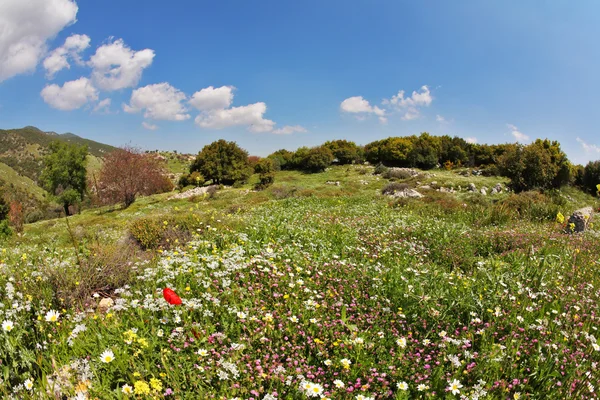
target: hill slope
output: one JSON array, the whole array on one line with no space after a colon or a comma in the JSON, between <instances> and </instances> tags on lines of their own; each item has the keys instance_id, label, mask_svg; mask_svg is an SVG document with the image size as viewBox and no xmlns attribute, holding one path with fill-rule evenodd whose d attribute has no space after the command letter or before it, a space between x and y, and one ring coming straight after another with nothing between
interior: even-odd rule
<instances>
[{"instance_id":1,"label":"hill slope","mask_svg":"<svg viewBox=\"0 0 600 400\"><path fill-rule=\"evenodd\" d=\"M86 139L80 137L71 133L59 134L52 132L45 132L35 127L28 126L24 128L18 129L0 130L0 161L13 169L18 173L29 178L34 181L37 181L42 168L42 157L47 153L49 144L53 141L59 140L80 145L84 145L88 146L89 153L94 156L101 157L108 152L112 151L114 147Z\"/></svg>"}]
</instances>

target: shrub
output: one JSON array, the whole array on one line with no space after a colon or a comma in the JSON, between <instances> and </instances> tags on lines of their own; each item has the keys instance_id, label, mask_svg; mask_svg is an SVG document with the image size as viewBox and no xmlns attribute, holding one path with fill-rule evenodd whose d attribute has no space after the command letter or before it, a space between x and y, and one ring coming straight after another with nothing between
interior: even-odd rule
<instances>
[{"instance_id":1,"label":"shrub","mask_svg":"<svg viewBox=\"0 0 600 400\"><path fill-rule=\"evenodd\" d=\"M538 139L533 143L527 146L518 144L510 146L505 153L498 161L498 167L501 174L511 179L510 187L517 192L527 191L534 189L544 189L559 188L569 182L571 169L570 164L565 154L560 148L560 144L556 141L542 140Z\"/></svg>"},{"instance_id":2,"label":"shrub","mask_svg":"<svg viewBox=\"0 0 600 400\"><path fill-rule=\"evenodd\" d=\"M360 162L362 158L361 152L361 148L359 147L353 142L345 140L336 140L332 141L324 142L323 146L329 149L333 154L339 165L351 164L356 162Z\"/></svg>"},{"instance_id":3,"label":"shrub","mask_svg":"<svg viewBox=\"0 0 600 400\"><path fill-rule=\"evenodd\" d=\"M299 188L294 187L284 186L278 186L280 187L276 187L272 188L271 192L274 198L279 200L294 197Z\"/></svg>"},{"instance_id":4,"label":"shrub","mask_svg":"<svg viewBox=\"0 0 600 400\"><path fill-rule=\"evenodd\" d=\"M585 166L583 174L582 181L583 187L585 191L593 195L598 195L600 191L598 187L600 183L600 160L598 161L590 162Z\"/></svg>"},{"instance_id":5,"label":"shrub","mask_svg":"<svg viewBox=\"0 0 600 400\"><path fill-rule=\"evenodd\" d=\"M413 175L408 171L400 169L394 168L388 168L381 176L387 179L408 179L412 177Z\"/></svg>"},{"instance_id":6,"label":"shrub","mask_svg":"<svg viewBox=\"0 0 600 400\"><path fill-rule=\"evenodd\" d=\"M396 192L401 192L411 187L408 184L404 183L390 182L392 183L387 184L381 191L382 194L386 195L390 195L395 193Z\"/></svg>"},{"instance_id":7,"label":"shrub","mask_svg":"<svg viewBox=\"0 0 600 400\"><path fill-rule=\"evenodd\" d=\"M316 147L309 149L305 156L301 159L301 168L309 172L320 172L325 170L329 166L330 166L334 158L333 153L327 148L322 146L320 147Z\"/></svg>"},{"instance_id":8,"label":"shrub","mask_svg":"<svg viewBox=\"0 0 600 400\"><path fill-rule=\"evenodd\" d=\"M4 220L0 220L0 240L6 239L12 235L12 231L7 220L6 219Z\"/></svg>"},{"instance_id":9,"label":"shrub","mask_svg":"<svg viewBox=\"0 0 600 400\"><path fill-rule=\"evenodd\" d=\"M374 172L375 175L379 175L384 173L390 168L388 168L382 163L380 163L375 167Z\"/></svg>"},{"instance_id":10,"label":"shrub","mask_svg":"<svg viewBox=\"0 0 600 400\"><path fill-rule=\"evenodd\" d=\"M221 139L210 144L204 147L192 164L190 169L190 173L197 171L201 173L207 180L211 180L217 184L224 184L231 185L236 182L245 182L251 175L253 171L248 160L248 153L237 145L235 142L228 142Z\"/></svg>"},{"instance_id":11,"label":"shrub","mask_svg":"<svg viewBox=\"0 0 600 400\"><path fill-rule=\"evenodd\" d=\"M545 221L554 220L560 209L560 205L555 203L552 198L536 191L529 191L516 194L512 194L507 198L498 203L498 206L505 206L507 209L512 211L515 219L527 219L533 221Z\"/></svg>"},{"instance_id":12,"label":"shrub","mask_svg":"<svg viewBox=\"0 0 600 400\"><path fill-rule=\"evenodd\" d=\"M259 161L255 167L255 172L259 174L259 182L256 186L256 189L262 190L274 183L275 175L275 163L270 158L266 158Z\"/></svg>"},{"instance_id":13,"label":"shrub","mask_svg":"<svg viewBox=\"0 0 600 400\"><path fill-rule=\"evenodd\" d=\"M132 237L134 239L138 242L143 249L153 249L157 248L162 239L162 236L164 228L164 224L160 222L155 218L142 218L133 222L130 226L129 230Z\"/></svg>"}]
</instances>

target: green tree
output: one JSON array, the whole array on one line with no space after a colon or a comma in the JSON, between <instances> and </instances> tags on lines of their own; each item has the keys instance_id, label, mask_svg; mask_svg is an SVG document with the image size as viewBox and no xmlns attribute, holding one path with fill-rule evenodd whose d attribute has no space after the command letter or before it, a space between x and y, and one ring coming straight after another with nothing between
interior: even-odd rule
<instances>
[{"instance_id":1,"label":"green tree","mask_svg":"<svg viewBox=\"0 0 600 400\"><path fill-rule=\"evenodd\" d=\"M361 148L353 142L345 140L336 140L332 141L328 141L323 144L323 146L329 149L337 160L340 165L350 164L361 161Z\"/></svg>"},{"instance_id":2,"label":"green tree","mask_svg":"<svg viewBox=\"0 0 600 400\"><path fill-rule=\"evenodd\" d=\"M281 149L269 155L268 158L273 160L275 165L276 170L288 170L293 168L293 164L292 160L295 153L284 149Z\"/></svg>"},{"instance_id":3,"label":"green tree","mask_svg":"<svg viewBox=\"0 0 600 400\"><path fill-rule=\"evenodd\" d=\"M330 166L334 158L333 152L325 147L321 146L319 147L315 147L310 149L303 160L302 165L304 170L311 172L318 172L323 171L329 166Z\"/></svg>"},{"instance_id":4,"label":"green tree","mask_svg":"<svg viewBox=\"0 0 600 400\"><path fill-rule=\"evenodd\" d=\"M42 186L63 206L66 216L70 215L69 207L81 201L86 191L86 159L88 152L87 146L79 146L60 141L54 141L49 144L50 153L44 159L44 167L40 179Z\"/></svg>"},{"instance_id":5,"label":"green tree","mask_svg":"<svg viewBox=\"0 0 600 400\"><path fill-rule=\"evenodd\" d=\"M538 189L545 189L558 188L569 183L570 177L571 166L565 154L560 148L560 144L555 141L543 140L539 139L527 146L519 144L514 144L507 147L505 152L498 160L498 166L500 174L511 179L511 186L516 192Z\"/></svg>"},{"instance_id":6,"label":"green tree","mask_svg":"<svg viewBox=\"0 0 600 400\"><path fill-rule=\"evenodd\" d=\"M212 181L217 184L232 184L236 182L243 182L247 180L253 172L248 160L248 153L237 145L235 142L228 142L222 139L210 144L204 147L192 164L190 169L190 173L197 172L201 173L204 178Z\"/></svg>"},{"instance_id":7,"label":"green tree","mask_svg":"<svg viewBox=\"0 0 600 400\"><path fill-rule=\"evenodd\" d=\"M255 166L255 172L259 174L259 178L260 182L257 186L257 189L263 189L269 186L274 182L275 176L275 163L272 159L268 158L262 158Z\"/></svg>"},{"instance_id":8,"label":"green tree","mask_svg":"<svg viewBox=\"0 0 600 400\"><path fill-rule=\"evenodd\" d=\"M582 182L584 190L589 193L593 195L598 194L598 186L596 186L600 184L600 160L598 161L589 162L584 169Z\"/></svg>"}]
</instances>

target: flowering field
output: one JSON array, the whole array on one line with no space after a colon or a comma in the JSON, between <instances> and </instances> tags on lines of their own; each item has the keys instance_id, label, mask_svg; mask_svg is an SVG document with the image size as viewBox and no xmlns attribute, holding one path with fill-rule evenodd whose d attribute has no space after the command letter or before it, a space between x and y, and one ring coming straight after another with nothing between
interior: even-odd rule
<instances>
[{"instance_id":1,"label":"flowering field","mask_svg":"<svg viewBox=\"0 0 600 400\"><path fill-rule=\"evenodd\" d=\"M94 257L83 242L77 250L40 245L18 245L0 250L0 322L0 392L3 398L107 399L114 398L233 399L407 399L418 398L479 399L595 399L600 388L600 311L599 237L592 231L583 236L562 235L556 223L524 223L481 226L468 207L450 212L442 207L390 207L387 200L364 192L355 196L319 198L314 196L267 202L241 213L184 211L199 222L188 243L173 242L168 249L130 261L130 278L122 286L100 289L79 302L69 301L60 284L72 280L74 291L87 282L77 280L87 258ZM96 309L103 297L115 299L107 311Z\"/></svg>"}]
</instances>

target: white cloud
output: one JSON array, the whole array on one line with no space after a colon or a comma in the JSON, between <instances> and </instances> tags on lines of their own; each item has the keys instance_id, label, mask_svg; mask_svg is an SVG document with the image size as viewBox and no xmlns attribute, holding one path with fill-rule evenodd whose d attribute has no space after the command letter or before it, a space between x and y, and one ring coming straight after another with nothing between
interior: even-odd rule
<instances>
[{"instance_id":1,"label":"white cloud","mask_svg":"<svg viewBox=\"0 0 600 400\"><path fill-rule=\"evenodd\" d=\"M77 64L81 65L83 64L81 60L80 53L90 46L90 38L86 35L72 35L66 39L64 44L52 51L48 57L44 60L43 65L47 72L46 75L48 79L53 79L56 73L65 68L71 68L67 58L71 57Z\"/></svg>"},{"instance_id":2,"label":"white cloud","mask_svg":"<svg viewBox=\"0 0 600 400\"><path fill-rule=\"evenodd\" d=\"M217 88L210 86L195 92L189 102L192 106L199 110L200 114L195 119L195 123L202 128L221 129L236 126L247 126L249 131L256 132L270 132L280 134L289 134L295 131L300 133L304 128L298 126L285 126L274 131L275 122L263 117L267 110L267 105L263 102L259 102L243 106L231 107L233 100L235 87L231 86L224 86Z\"/></svg>"},{"instance_id":3,"label":"white cloud","mask_svg":"<svg viewBox=\"0 0 600 400\"><path fill-rule=\"evenodd\" d=\"M465 138L465 140L467 143L475 144L478 143L478 139L475 137L469 137Z\"/></svg>"},{"instance_id":4,"label":"white cloud","mask_svg":"<svg viewBox=\"0 0 600 400\"><path fill-rule=\"evenodd\" d=\"M77 4L71 0L1 0L0 5L0 82L19 74L33 72L46 51L46 42L55 36L65 27L75 22L78 9Z\"/></svg>"},{"instance_id":5,"label":"white cloud","mask_svg":"<svg viewBox=\"0 0 600 400\"><path fill-rule=\"evenodd\" d=\"M187 99L186 95L166 82L162 83L154 84L139 88L133 91L131 97L129 105L123 104L124 111L130 113L136 113L145 110L144 117L149 119L178 121L187 120L190 116L182 102Z\"/></svg>"},{"instance_id":6,"label":"white cloud","mask_svg":"<svg viewBox=\"0 0 600 400\"><path fill-rule=\"evenodd\" d=\"M236 89L232 86L223 86L215 89L213 86L209 86L193 94L193 95L189 102L191 105L201 111L203 111L228 108L231 104L233 100L233 90Z\"/></svg>"},{"instance_id":7,"label":"white cloud","mask_svg":"<svg viewBox=\"0 0 600 400\"><path fill-rule=\"evenodd\" d=\"M93 111L96 112L100 112L109 113L109 109L111 104L111 99L109 98L107 98L102 100L94 107Z\"/></svg>"},{"instance_id":8,"label":"white cloud","mask_svg":"<svg viewBox=\"0 0 600 400\"><path fill-rule=\"evenodd\" d=\"M529 136L525 135L524 133L520 132L516 126L511 124L507 124L507 127L510 129L511 133L518 143L519 142L526 142L530 140Z\"/></svg>"},{"instance_id":9,"label":"white cloud","mask_svg":"<svg viewBox=\"0 0 600 400\"><path fill-rule=\"evenodd\" d=\"M600 154L600 147L596 145L587 143L583 140L577 136L576 140L579 144L580 143L585 153L589 154L591 153L595 153Z\"/></svg>"},{"instance_id":10,"label":"white cloud","mask_svg":"<svg viewBox=\"0 0 600 400\"><path fill-rule=\"evenodd\" d=\"M385 111L377 106L371 106L371 104L361 96L356 96L345 99L340 105L340 109L344 112L356 114L356 118L361 121L365 120L367 114L374 114L378 116L381 123L387 123L387 119L385 116Z\"/></svg>"},{"instance_id":11,"label":"white cloud","mask_svg":"<svg viewBox=\"0 0 600 400\"><path fill-rule=\"evenodd\" d=\"M286 125L281 128L273 130L274 135L275 134L280 134L287 135L296 132L303 133L308 131L303 127L299 125L292 126Z\"/></svg>"},{"instance_id":12,"label":"white cloud","mask_svg":"<svg viewBox=\"0 0 600 400\"><path fill-rule=\"evenodd\" d=\"M451 122L441 115L437 114L439 115L436 115L436 121L441 124L448 124Z\"/></svg>"},{"instance_id":13,"label":"white cloud","mask_svg":"<svg viewBox=\"0 0 600 400\"><path fill-rule=\"evenodd\" d=\"M154 124L149 123L143 120L142 125L145 129L152 130L154 130L153 131L158 129L158 126Z\"/></svg>"},{"instance_id":14,"label":"white cloud","mask_svg":"<svg viewBox=\"0 0 600 400\"><path fill-rule=\"evenodd\" d=\"M384 99L382 104L392 107L404 113L401 119L408 120L417 119L420 115L420 107L427 107L432 103L433 99L429 88L427 85L423 85L420 90L420 92L413 91L411 97L405 97L405 91L401 90L390 99Z\"/></svg>"},{"instance_id":15,"label":"white cloud","mask_svg":"<svg viewBox=\"0 0 600 400\"><path fill-rule=\"evenodd\" d=\"M111 91L136 86L139 82L141 78L143 70L151 65L155 55L154 51L150 49L146 49L139 51L134 51L127 46L121 38L117 40L101 46L97 49L95 54L90 59L88 65L93 68L92 77L96 85L103 90Z\"/></svg>"},{"instance_id":16,"label":"white cloud","mask_svg":"<svg viewBox=\"0 0 600 400\"><path fill-rule=\"evenodd\" d=\"M45 102L54 108L67 111L80 108L89 102L97 101L98 97L98 92L91 82L88 78L82 77L80 79L66 82L62 87L55 84L48 85L41 91L41 95Z\"/></svg>"},{"instance_id":17,"label":"white cloud","mask_svg":"<svg viewBox=\"0 0 600 400\"><path fill-rule=\"evenodd\" d=\"M252 104L224 109L214 109L201 113L195 120L196 124L203 128L221 129L234 126L248 126L250 131L255 132L269 132L273 131L275 122L264 118L267 108L265 102L260 102Z\"/></svg>"}]
</instances>

